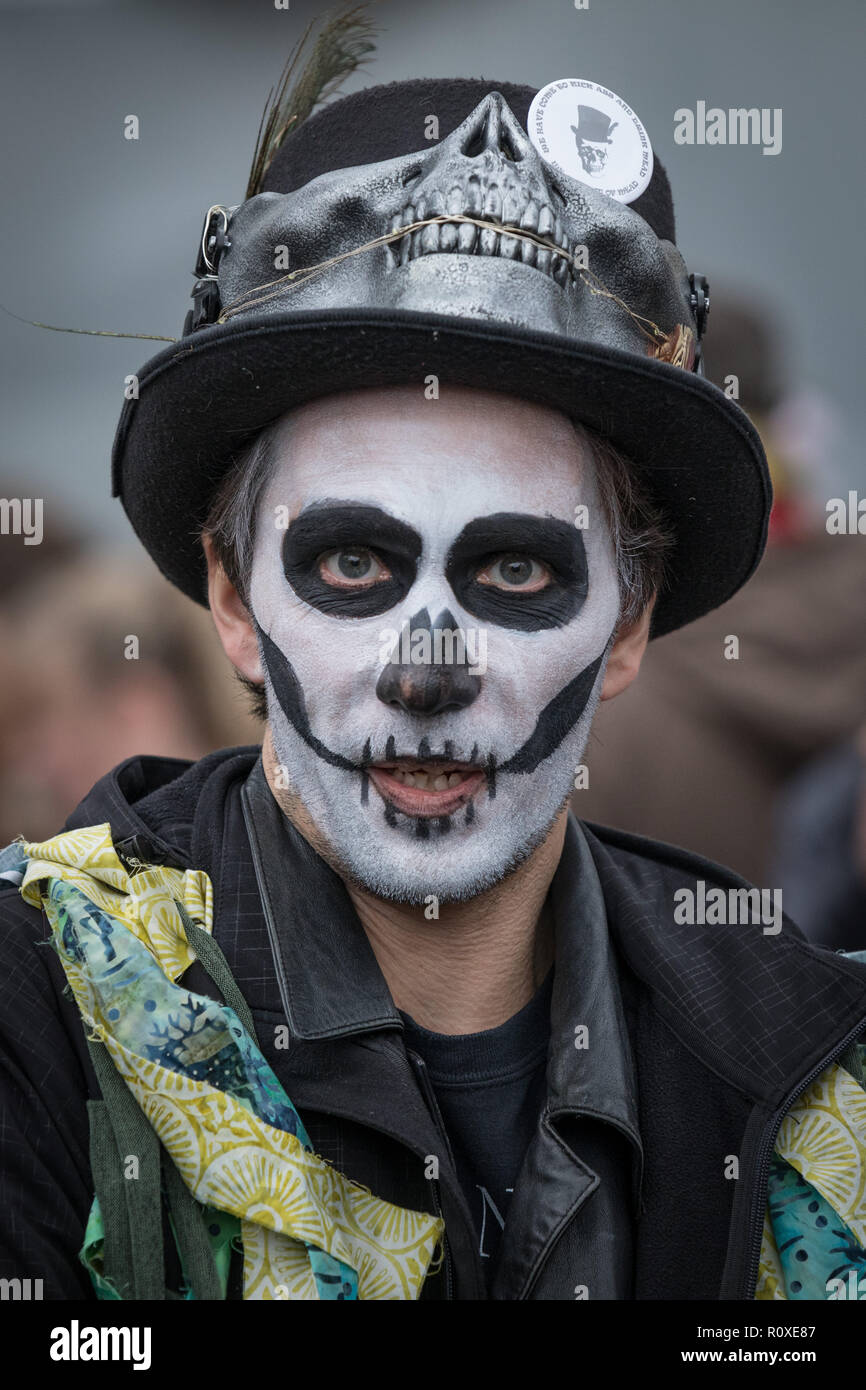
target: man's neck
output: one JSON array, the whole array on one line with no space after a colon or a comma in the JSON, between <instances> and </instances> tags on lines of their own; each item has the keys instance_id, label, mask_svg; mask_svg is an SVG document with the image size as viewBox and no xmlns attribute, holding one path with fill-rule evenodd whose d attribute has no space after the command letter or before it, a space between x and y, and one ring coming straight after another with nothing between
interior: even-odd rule
<instances>
[{"instance_id":1,"label":"man's neck","mask_svg":"<svg viewBox=\"0 0 866 1390\"><path fill-rule=\"evenodd\" d=\"M544 902L562 850L566 816L563 812L546 840L525 863L505 880L467 902L441 905L438 920L426 921L423 908L385 901L352 884L346 885L397 1007L429 1030L449 1034L466 1034L496 1027L521 1010L543 982L554 958L553 924Z\"/></svg>"},{"instance_id":2,"label":"man's neck","mask_svg":"<svg viewBox=\"0 0 866 1390\"><path fill-rule=\"evenodd\" d=\"M540 846L507 879L466 902L440 905L438 919L427 919L424 907L383 900L351 882L344 882L397 1008L409 1014L420 1026L445 1034L464 1034L495 1028L523 1008L546 978L554 959L553 922L544 904L563 848L567 817L565 808ZM330 858L304 808L275 783L276 760L268 730L263 749L264 768L273 794L296 828L326 861Z\"/></svg>"}]
</instances>

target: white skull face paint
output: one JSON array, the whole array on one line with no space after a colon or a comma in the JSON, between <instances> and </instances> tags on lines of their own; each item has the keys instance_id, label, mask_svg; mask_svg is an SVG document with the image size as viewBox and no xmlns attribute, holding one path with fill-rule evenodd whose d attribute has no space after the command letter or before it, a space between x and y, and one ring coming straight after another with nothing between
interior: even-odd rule
<instances>
[{"instance_id":1,"label":"white skull face paint","mask_svg":"<svg viewBox=\"0 0 866 1390\"><path fill-rule=\"evenodd\" d=\"M265 669L269 719L277 757L339 872L380 896L419 904L432 893L442 902L472 897L509 873L544 839L569 793L589 732L620 603L613 549L598 498L591 461L568 420L556 411L490 393L450 387L434 402L415 387L354 392L312 403L295 412L277 438L278 460L259 513L249 596ZM591 520L584 531L575 527L575 509L585 503ZM290 518L288 528L274 523L281 511Z\"/></svg>"}]
</instances>

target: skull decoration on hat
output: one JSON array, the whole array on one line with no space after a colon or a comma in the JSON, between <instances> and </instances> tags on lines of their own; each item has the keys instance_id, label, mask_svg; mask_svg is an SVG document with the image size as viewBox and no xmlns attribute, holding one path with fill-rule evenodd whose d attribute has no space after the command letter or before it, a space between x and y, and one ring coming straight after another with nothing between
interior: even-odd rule
<instances>
[{"instance_id":1,"label":"skull decoration on hat","mask_svg":"<svg viewBox=\"0 0 866 1390\"><path fill-rule=\"evenodd\" d=\"M314 308L391 308L408 312L445 314L591 340L645 355L658 355L681 324L694 342L688 274L680 253L629 208L544 163L503 96L494 90L483 97L455 130L432 146L393 160L324 174L294 192L259 194L235 209L216 211L230 222L217 276L221 305L217 323ZM279 248L283 248L285 273L274 274ZM676 326L665 331L656 320Z\"/></svg>"}]
</instances>

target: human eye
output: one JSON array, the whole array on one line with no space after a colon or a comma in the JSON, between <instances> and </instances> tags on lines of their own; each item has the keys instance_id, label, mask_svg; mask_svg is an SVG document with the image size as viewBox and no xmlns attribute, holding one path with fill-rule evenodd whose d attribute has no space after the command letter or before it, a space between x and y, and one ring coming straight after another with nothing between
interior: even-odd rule
<instances>
[{"instance_id":1,"label":"human eye","mask_svg":"<svg viewBox=\"0 0 866 1390\"><path fill-rule=\"evenodd\" d=\"M317 563L320 577L332 587L346 589L365 589L391 578L390 571L374 552L364 547L356 546L344 546L321 555Z\"/></svg>"},{"instance_id":2,"label":"human eye","mask_svg":"<svg viewBox=\"0 0 866 1390\"><path fill-rule=\"evenodd\" d=\"M476 582L509 592L534 594L548 587L552 580L551 572L546 565L531 556L515 553L498 555L476 574Z\"/></svg>"}]
</instances>

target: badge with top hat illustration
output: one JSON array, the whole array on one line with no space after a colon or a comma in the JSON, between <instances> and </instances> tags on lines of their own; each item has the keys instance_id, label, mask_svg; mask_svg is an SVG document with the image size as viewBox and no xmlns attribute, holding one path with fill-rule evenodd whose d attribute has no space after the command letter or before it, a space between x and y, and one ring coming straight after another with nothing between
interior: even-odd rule
<instances>
[{"instance_id":1,"label":"badge with top hat illustration","mask_svg":"<svg viewBox=\"0 0 866 1390\"><path fill-rule=\"evenodd\" d=\"M636 114L621 97L599 84L586 79L570 78L550 82L536 94L529 111L528 132L535 147L546 162L572 178L590 185L620 202L631 203L648 187L653 171L653 152L646 130Z\"/></svg>"}]
</instances>

